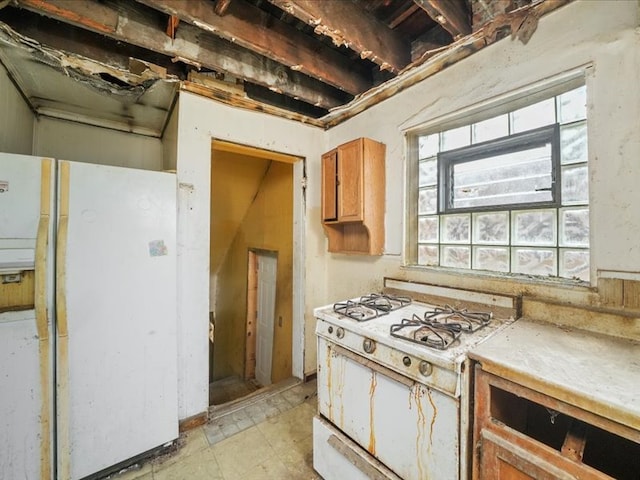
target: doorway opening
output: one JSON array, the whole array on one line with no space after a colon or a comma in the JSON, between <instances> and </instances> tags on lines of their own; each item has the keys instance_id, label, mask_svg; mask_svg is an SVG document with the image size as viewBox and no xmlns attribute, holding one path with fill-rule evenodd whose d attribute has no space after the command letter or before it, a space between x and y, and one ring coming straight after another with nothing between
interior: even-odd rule
<instances>
[{"instance_id":1,"label":"doorway opening","mask_svg":"<svg viewBox=\"0 0 640 480\"><path fill-rule=\"evenodd\" d=\"M209 404L215 406L235 402L249 395L258 394L262 389L289 379L296 374L294 362L302 353L295 350L300 332L294 321L298 316L295 307L300 301L295 292L302 289L295 271L301 261L294 256L294 245L301 242L294 237L302 232L296 225L296 193L293 185L300 158L215 140L212 144L211 189L210 304L210 375Z\"/></svg>"}]
</instances>

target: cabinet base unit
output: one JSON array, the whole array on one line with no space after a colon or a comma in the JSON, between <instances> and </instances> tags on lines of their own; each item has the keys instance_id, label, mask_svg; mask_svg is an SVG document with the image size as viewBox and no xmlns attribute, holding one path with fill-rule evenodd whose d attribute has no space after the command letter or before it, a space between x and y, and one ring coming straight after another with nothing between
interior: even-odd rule
<instances>
[{"instance_id":1,"label":"cabinet base unit","mask_svg":"<svg viewBox=\"0 0 640 480\"><path fill-rule=\"evenodd\" d=\"M473 479L534 479L538 480L565 479L637 479L640 471L640 433L630 430L599 416L486 372L476 366L476 402L475 406L476 422L474 436L475 454L473 472Z\"/></svg>"}]
</instances>

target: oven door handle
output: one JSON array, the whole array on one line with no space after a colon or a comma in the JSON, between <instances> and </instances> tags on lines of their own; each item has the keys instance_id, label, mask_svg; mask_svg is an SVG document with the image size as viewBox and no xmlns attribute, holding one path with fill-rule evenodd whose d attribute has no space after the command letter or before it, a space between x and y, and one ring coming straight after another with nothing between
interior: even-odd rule
<instances>
[{"instance_id":1,"label":"oven door handle","mask_svg":"<svg viewBox=\"0 0 640 480\"><path fill-rule=\"evenodd\" d=\"M327 440L327 443L338 452L346 459L371 480L392 480L389 476L378 470L375 465L368 462L362 457L362 454L357 452L356 448L350 445L333 433ZM398 478L394 476L393 478Z\"/></svg>"},{"instance_id":2,"label":"oven door handle","mask_svg":"<svg viewBox=\"0 0 640 480\"><path fill-rule=\"evenodd\" d=\"M413 380L373 361L360 356L338 345L330 345L330 349L333 349L337 355L343 356L352 360L367 368L406 386L406 387L411 388L415 385L416 381Z\"/></svg>"}]
</instances>

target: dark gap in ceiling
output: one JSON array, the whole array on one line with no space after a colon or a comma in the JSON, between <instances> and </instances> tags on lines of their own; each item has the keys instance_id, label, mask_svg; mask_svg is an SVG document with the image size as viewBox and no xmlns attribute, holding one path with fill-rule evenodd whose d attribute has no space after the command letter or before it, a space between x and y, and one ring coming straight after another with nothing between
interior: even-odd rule
<instances>
[{"instance_id":1,"label":"dark gap in ceiling","mask_svg":"<svg viewBox=\"0 0 640 480\"><path fill-rule=\"evenodd\" d=\"M328 110L292 98L272 91L265 87L247 82L244 83L245 92L249 98L261 102L315 118L319 118L327 114Z\"/></svg>"}]
</instances>

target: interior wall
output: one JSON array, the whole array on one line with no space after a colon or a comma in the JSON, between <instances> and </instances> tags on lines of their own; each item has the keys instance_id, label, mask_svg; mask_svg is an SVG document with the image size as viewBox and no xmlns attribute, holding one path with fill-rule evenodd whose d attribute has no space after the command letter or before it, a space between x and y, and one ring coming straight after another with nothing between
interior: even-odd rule
<instances>
[{"instance_id":1,"label":"interior wall","mask_svg":"<svg viewBox=\"0 0 640 480\"><path fill-rule=\"evenodd\" d=\"M211 207L210 240L210 297L209 306L212 313L212 320L216 325L218 275L241 224L259 189L270 162L268 160L220 151L212 150L211 165ZM232 374L222 360L214 363L211 355L210 381ZM218 353L224 348L219 344ZM224 337L224 322L222 328L222 337ZM222 283L228 279L222 278Z\"/></svg>"},{"instance_id":2,"label":"interior wall","mask_svg":"<svg viewBox=\"0 0 640 480\"><path fill-rule=\"evenodd\" d=\"M301 230L301 244L294 243L294 249L302 252L294 262L302 262L301 269L308 280L304 281L304 290L294 302L293 328L296 336L293 346L294 354L292 362L294 375L315 371L315 354L302 357L303 343L315 349L313 308L325 300L325 252L324 237L319 220L320 216L320 155L322 151L322 130L296 122L261 113L237 109L190 93L181 92L179 112L177 170L180 185L178 226L179 244L178 288L179 320L178 341L179 347L179 395L180 419L206 411L208 404L208 315L210 274L209 270L210 240L210 188L211 142L213 138L292 155L307 159L306 172L308 179L305 197L301 194L302 185L294 185L294 197L299 198L294 209L294 229ZM302 161L294 165L294 175L301 178ZM296 301L302 306L296 310Z\"/></svg>"},{"instance_id":3,"label":"interior wall","mask_svg":"<svg viewBox=\"0 0 640 480\"><path fill-rule=\"evenodd\" d=\"M0 110L5 113L0 116L0 152L23 154L32 155L34 123L34 116L24 100L9 78L6 70L2 64L0 64Z\"/></svg>"},{"instance_id":4,"label":"interior wall","mask_svg":"<svg viewBox=\"0 0 640 480\"><path fill-rule=\"evenodd\" d=\"M535 33L527 45L508 37L383 102L327 132L324 147L328 150L355 137L366 136L385 143L387 147L386 168L386 234L385 255L377 258L330 254L327 267L327 301L333 301L381 288L383 276L388 276L484 290L550 297L576 303L594 303L598 300L592 289L560 286L551 282L519 281L509 278L464 272L458 273L436 268L417 269L403 268L405 138L402 129L415 126L582 66L593 65L587 74L588 106L591 244L591 260L593 284L598 270L640 271L640 215L636 212L640 201L640 134L637 127L640 110L640 41L638 27L638 1L590 1L573 2L542 18Z\"/></svg>"},{"instance_id":5,"label":"interior wall","mask_svg":"<svg viewBox=\"0 0 640 480\"><path fill-rule=\"evenodd\" d=\"M233 240L260 188L270 164L270 160L214 150L212 154L211 181L211 215L210 268L212 278L216 275L225 258Z\"/></svg>"},{"instance_id":6,"label":"interior wall","mask_svg":"<svg viewBox=\"0 0 640 480\"><path fill-rule=\"evenodd\" d=\"M63 120L46 117L41 117L35 122L34 139L34 155L46 156L58 159L107 165L159 171L163 169L163 147L161 139L129 133Z\"/></svg>"},{"instance_id":7,"label":"interior wall","mask_svg":"<svg viewBox=\"0 0 640 480\"><path fill-rule=\"evenodd\" d=\"M233 375L244 376L247 304L248 249L267 250L277 252L277 277L272 368L272 381L276 382L291 377L292 313L292 264L293 230L292 226L293 210L293 165L272 161L246 214L238 229L219 272L217 280L217 295L215 317L214 368L216 379Z\"/></svg>"},{"instance_id":8,"label":"interior wall","mask_svg":"<svg viewBox=\"0 0 640 480\"><path fill-rule=\"evenodd\" d=\"M164 131L162 138L162 144L163 152L162 156L163 160L163 170L176 170L177 166L177 147L178 125L178 101L176 101Z\"/></svg>"}]
</instances>

